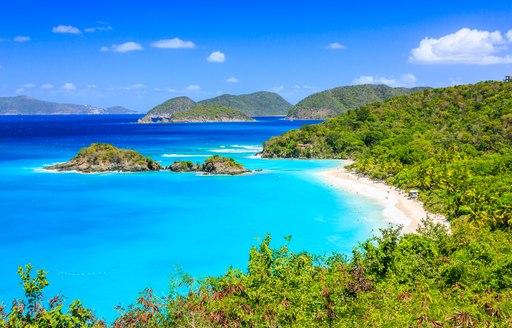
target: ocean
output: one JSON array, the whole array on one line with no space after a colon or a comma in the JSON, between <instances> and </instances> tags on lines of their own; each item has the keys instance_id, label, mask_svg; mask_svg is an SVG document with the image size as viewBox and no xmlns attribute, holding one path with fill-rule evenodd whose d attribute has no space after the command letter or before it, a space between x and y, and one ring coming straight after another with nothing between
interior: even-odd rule
<instances>
[{"instance_id":1,"label":"ocean","mask_svg":"<svg viewBox=\"0 0 512 328\"><path fill-rule=\"evenodd\" d=\"M47 299L59 293L68 300L79 299L98 316L111 321L117 314L113 308L117 305L126 306L133 303L144 288L152 287L160 297L167 295L170 276L180 270L196 277L223 274L230 266L246 270L250 247L258 244L267 233L271 234L274 246L283 245L285 236L292 235L290 250L323 254L339 252L350 256L352 248L385 224L382 218L380 206L356 195L335 190L314 174L318 171L342 165L342 161L326 160L265 160L253 155L262 149L262 142L273 136L315 121L289 121L276 117L258 117L256 122L226 123L136 124L137 115L72 115L68 116L0 116L0 302L9 308L13 299L24 297L16 269L28 263L48 272L49 287L44 291ZM96 142L111 143L117 147L134 149L166 166L179 159L201 162L207 157L216 154L231 157L258 173L241 176L205 176L193 173L173 173L169 172L88 174L48 172L42 169L46 165L69 160L82 148Z\"/></svg>"}]
</instances>

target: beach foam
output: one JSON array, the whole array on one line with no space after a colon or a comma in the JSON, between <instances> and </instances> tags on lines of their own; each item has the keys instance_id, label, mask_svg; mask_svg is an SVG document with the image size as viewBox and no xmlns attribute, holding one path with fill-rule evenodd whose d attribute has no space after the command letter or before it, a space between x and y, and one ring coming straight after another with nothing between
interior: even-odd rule
<instances>
[{"instance_id":1,"label":"beach foam","mask_svg":"<svg viewBox=\"0 0 512 328\"><path fill-rule=\"evenodd\" d=\"M212 155L204 154L174 154L170 153L172 154L163 154L160 156L168 158L183 157L208 157Z\"/></svg>"}]
</instances>

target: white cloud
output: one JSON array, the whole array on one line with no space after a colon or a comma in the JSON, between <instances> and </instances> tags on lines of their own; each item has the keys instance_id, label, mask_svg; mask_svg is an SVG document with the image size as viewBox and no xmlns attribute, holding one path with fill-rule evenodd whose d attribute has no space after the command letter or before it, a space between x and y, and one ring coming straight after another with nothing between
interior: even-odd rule
<instances>
[{"instance_id":1,"label":"white cloud","mask_svg":"<svg viewBox=\"0 0 512 328\"><path fill-rule=\"evenodd\" d=\"M356 85L367 84L383 84L387 85L391 87L412 87L416 85L417 79L412 73L408 73L400 76L400 78L389 77L385 77L366 75L361 76L353 80L352 84Z\"/></svg>"},{"instance_id":2,"label":"white cloud","mask_svg":"<svg viewBox=\"0 0 512 328\"><path fill-rule=\"evenodd\" d=\"M125 90L130 90L128 91L135 90L139 90L144 89L147 87L143 84L141 83L138 83L134 84L124 87Z\"/></svg>"},{"instance_id":3,"label":"white cloud","mask_svg":"<svg viewBox=\"0 0 512 328\"><path fill-rule=\"evenodd\" d=\"M276 92L280 92L284 90L284 86L282 85L280 86L276 86L271 88L272 91Z\"/></svg>"},{"instance_id":4,"label":"white cloud","mask_svg":"<svg viewBox=\"0 0 512 328\"><path fill-rule=\"evenodd\" d=\"M46 83L42 85L41 86L42 89L48 89L46 90L50 89L53 89L54 87L54 85L49 83Z\"/></svg>"},{"instance_id":5,"label":"white cloud","mask_svg":"<svg viewBox=\"0 0 512 328\"><path fill-rule=\"evenodd\" d=\"M508 31L505 39L502 35L500 31L491 32L487 31L482 31L474 29L463 28L456 32L442 37L438 39L430 38L426 38L421 41L418 47L411 50L411 54L409 58L410 62L426 64L477 64L482 65L512 63L512 56L507 47L512 44L512 30Z\"/></svg>"},{"instance_id":6,"label":"white cloud","mask_svg":"<svg viewBox=\"0 0 512 328\"><path fill-rule=\"evenodd\" d=\"M236 83L240 82L238 78L234 77L230 77L226 79L226 82L231 83Z\"/></svg>"},{"instance_id":7,"label":"white cloud","mask_svg":"<svg viewBox=\"0 0 512 328\"><path fill-rule=\"evenodd\" d=\"M417 82L417 78L411 73L407 73L407 74L402 75L400 79L403 83L408 84L415 84Z\"/></svg>"},{"instance_id":8,"label":"white cloud","mask_svg":"<svg viewBox=\"0 0 512 328\"><path fill-rule=\"evenodd\" d=\"M210 62L221 63L225 62L225 54L219 51L214 51L216 52L212 52L207 58L207 61Z\"/></svg>"},{"instance_id":9,"label":"white cloud","mask_svg":"<svg viewBox=\"0 0 512 328\"><path fill-rule=\"evenodd\" d=\"M62 86L62 90L63 89L67 91L75 91L76 89L76 87L73 83L67 82Z\"/></svg>"},{"instance_id":10,"label":"white cloud","mask_svg":"<svg viewBox=\"0 0 512 328\"><path fill-rule=\"evenodd\" d=\"M196 92L200 90L201 89L199 85L191 85L187 86L186 90L189 92Z\"/></svg>"},{"instance_id":11,"label":"white cloud","mask_svg":"<svg viewBox=\"0 0 512 328\"><path fill-rule=\"evenodd\" d=\"M175 49L186 48L191 49L196 47L194 43L191 41L185 41L178 38L175 38L171 39L165 39L156 41L151 43L151 47L162 48Z\"/></svg>"},{"instance_id":12,"label":"white cloud","mask_svg":"<svg viewBox=\"0 0 512 328\"><path fill-rule=\"evenodd\" d=\"M106 46L102 46L99 51L106 52L111 51L115 52L124 53L134 51L139 51L143 50L143 48L139 43L133 42L127 42L122 44L116 45L112 45L110 48Z\"/></svg>"},{"instance_id":13,"label":"white cloud","mask_svg":"<svg viewBox=\"0 0 512 328\"><path fill-rule=\"evenodd\" d=\"M342 44L338 42L333 42L326 46L327 49L344 49L347 47Z\"/></svg>"},{"instance_id":14,"label":"white cloud","mask_svg":"<svg viewBox=\"0 0 512 328\"><path fill-rule=\"evenodd\" d=\"M59 25L54 27L53 27L52 31L53 33L68 34L81 34L81 30L76 27L69 25Z\"/></svg>"},{"instance_id":15,"label":"white cloud","mask_svg":"<svg viewBox=\"0 0 512 328\"><path fill-rule=\"evenodd\" d=\"M85 32L92 33L98 31L108 31L112 30L112 27L108 26L95 26L97 27L92 27L84 29Z\"/></svg>"},{"instance_id":16,"label":"white cloud","mask_svg":"<svg viewBox=\"0 0 512 328\"><path fill-rule=\"evenodd\" d=\"M307 90L311 90L315 89L315 87L307 85L294 85L293 88L296 89L301 90L299 89Z\"/></svg>"},{"instance_id":17,"label":"white cloud","mask_svg":"<svg viewBox=\"0 0 512 328\"><path fill-rule=\"evenodd\" d=\"M87 85L87 88L90 88L93 89L98 87L95 85Z\"/></svg>"},{"instance_id":18,"label":"white cloud","mask_svg":"<svg viewBox=\"0 0 512 328\"><path fill-rule=\"evenodd\" d=\"M28 89L31 88L35 88L36 86L36 84L32 83L26 83L28 84L24 84L23 87L24 88Z\"/></svg>"},{"instance_id":19,"label":"white cloud","mask_svg":"<svg viewBox=\"0 0 512 328\"><path fill-rule=\"evenodd\" d=\"M23 88L19 88L14 91L18 94L21 94L25 92L25 89Z\"/></svg>"},{"instance_id":20,"label":"white cloud","mask_svg":"<svg viewBox=\"0 0 512 328\"><path fill-rule=\"evenodd\" d=\"M27 42L31 40L31 38L26 36L23 36L19 35L21 36L16 36L13 40L16 42Z\"/></svg>"}]
</instances>

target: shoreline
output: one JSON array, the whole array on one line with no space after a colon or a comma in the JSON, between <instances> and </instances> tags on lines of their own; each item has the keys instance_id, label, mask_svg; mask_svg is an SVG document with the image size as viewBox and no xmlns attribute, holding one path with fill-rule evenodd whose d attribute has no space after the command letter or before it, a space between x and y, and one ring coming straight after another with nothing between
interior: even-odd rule
<instances>
[{"instance_id":1,"label":"shoreline","mask_svg":"<svg viewBox=\"0 0 512 328\"><path fill-rule=\"evenodd\" d=\"M434 223L439 223L449 227L449 223L443 215L430 213L423 208L423 203L417 200L410 199L405 192L394 187L350 172L343 167L339 167L332 169L324 170L317 174L320 177L328 184L335 189L341 189L348 192L362 196L383 206L382 215L385 221L389 222L395 225L402 224L402 233L415 233L421 220L427 217L432 218Z\"/></svg>"}]
</instances>

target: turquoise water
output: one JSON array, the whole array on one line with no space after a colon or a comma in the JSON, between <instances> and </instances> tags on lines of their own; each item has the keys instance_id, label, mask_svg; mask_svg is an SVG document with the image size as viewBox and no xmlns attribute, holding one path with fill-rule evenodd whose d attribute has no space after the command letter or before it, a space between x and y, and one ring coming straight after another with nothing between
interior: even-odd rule
<instances>
[{"instance_id":1,"label":"turquoise water","mask_svg":"<svg viewBox=\"0 0 512 328\"><path fill-rule=\"evenodd\" d=\"M137 116L118 116L20 117L0 117L0 222L1 226L0 253L0 300L9 305L14 297L23 296L15 268L28 263L46 270L51 284L46 296L61 293L69 299L80 298L85 306L95 309L97 316L111 319L115 316L114 305L133 303L141 289L152 287L162 296L166 294L170 274L179 266L184 271L195 276L222 274L230 265L245 270L250 247L257 244L267 233L271 234L276 245L282 244L284 236L292 235L291 250L321 254L334 251L348 254L356 244L370 236L373 230L384 225L379 206L357 196L333 190L314 174L320 170L339 166L341 161L265 160L254 156L264 140L305 123L284 121L276 118L261 118L255 123L148 125L131 124ZM200 161L215 153L235 158L251 169L263 169L258 173L236 177L222 176L205 176L189 173L178 174L169 172L92 174L66 173L49 173L41 169L44 165L67 160L90 142L108 142L123 148L133 148L167 166L177 159Z\"/></svg>"}]
</instances>

